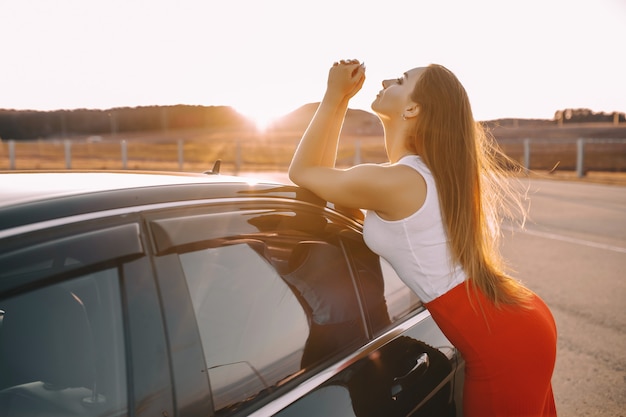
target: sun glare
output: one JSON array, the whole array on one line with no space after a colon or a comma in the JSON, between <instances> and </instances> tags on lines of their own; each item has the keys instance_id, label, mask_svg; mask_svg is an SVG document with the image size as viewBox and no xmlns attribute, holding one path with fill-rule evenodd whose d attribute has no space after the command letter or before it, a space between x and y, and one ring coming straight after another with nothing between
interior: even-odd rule
<instances>
[{"instance_id":1,"label":"sun glare","mask_svg":"<svg viewBox=\"0 0 626 417\"><path fill-rule=\"evenodd\" d=\"M257 129L258 130L262 132L266 131L272 124L274 121L276 117L270 115L264 114L257 114L259 115L250 116L246 116L248 117L253 121Z\"/></svg>"},{"instance_id":2,"label":"sun glare","mask_svg":"<svg viewBox=\"0 0 626 417\"><path fill-rule=\"evenodd\" d=\"M257 106L252 108L245 108L237 107L237 111L249 120L253 122L259 132L264 132L270 128L281 117L287 112L266 106Z\"/></svg>"}]
</instances>

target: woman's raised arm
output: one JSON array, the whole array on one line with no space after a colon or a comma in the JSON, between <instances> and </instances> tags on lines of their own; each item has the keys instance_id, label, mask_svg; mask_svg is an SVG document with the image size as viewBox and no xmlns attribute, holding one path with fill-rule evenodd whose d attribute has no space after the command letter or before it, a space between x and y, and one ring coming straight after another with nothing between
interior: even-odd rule
<instances>
[{"instance_id":1,"label":"woman's raised arm","mask_svg":"<svg viewBox=\"0 0 626 417\"><path fill-rule=\"evenodd\" d=\"M289 169L290 179L295 183L306 187L307 179L313 172L309 168L322 167L332 168L335 164L338 142L341 130L348 106L349 101L361 88L365 79L365 67L356 60L336 62L329 71L327 90L313 118L305 132L295 153Z\"/></svg>"},{"instance_id":2,"label":"woman's raised arm","mask_svg":"<svg viewBox=\"0 0 626 417\"><path fill-rule=\"evenodd\" d=\"M357 61L343 61L334 64L329 73L327 90L294 155L289 171L290 178L295 184L308 189L324 199L338 205L349 208L374 210L385 219L394 219L401 218L415 211L422 205L425 192L423 181L413 169L405 166L362 164L346 169L335 168L338 141L350 99L361 89L365 78L365 67ZM406 189L416 189L417 193L406 193Z\"/></svg>"}]
</instances>

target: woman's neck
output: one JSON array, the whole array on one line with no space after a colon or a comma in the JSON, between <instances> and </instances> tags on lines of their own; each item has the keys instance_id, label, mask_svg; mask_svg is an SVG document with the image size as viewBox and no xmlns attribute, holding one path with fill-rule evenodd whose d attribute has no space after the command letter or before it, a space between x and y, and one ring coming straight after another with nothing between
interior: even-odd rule
<instances>
[{"instance_id":1,"label":"woman's neck","mask_svg":"<svg viewBox=\"0 0 626 417\"><path fill-rule=\"evenodd\" d=\"M405 156L417 154L407 147L407 139L409 135L409 130L406 123L395 123L397 124L383 122L386 149L388 158L390 163L395 163Z\"/></svg>"}]
</instances>

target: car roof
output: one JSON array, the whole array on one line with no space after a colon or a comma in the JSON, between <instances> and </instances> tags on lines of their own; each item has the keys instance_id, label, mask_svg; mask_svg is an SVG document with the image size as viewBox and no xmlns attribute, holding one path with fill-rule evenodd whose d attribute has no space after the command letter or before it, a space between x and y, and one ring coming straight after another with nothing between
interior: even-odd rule
<instances>
[{"instance_id":1,"label":"car roof","mask_svg":"<svg viewBox=\"0 0 626 417\"><path fill-rule=\"evenodd\" d=\"M173 185L221 183L256 183L261 182L252 178L231 176L185 173L138 171L27 171L16 172L6 171L0 173L0 207L11 206L35 201L48 200L59 197L115 190Z\"/></svg>"},{"instance_id":2,"label":"car roof","mask_svg":"<svg viewBox=\"0 0 626 417\"><path fill-rule=\"evenodd\" d=\"M254 178L208 174L133 171L64 171L52 172L38 171L26 172L9 171L0 173L0 231L48 220L109 210L185 201L227 198L281 198L294 199L323 206L327 203L307 190L291 185Z\"/></svg>"}]
</instances>

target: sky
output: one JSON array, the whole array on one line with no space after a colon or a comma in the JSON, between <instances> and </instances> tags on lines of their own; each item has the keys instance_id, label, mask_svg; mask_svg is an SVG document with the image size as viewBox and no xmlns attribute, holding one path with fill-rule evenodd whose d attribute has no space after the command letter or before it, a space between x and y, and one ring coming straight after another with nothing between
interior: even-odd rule
<instances>
[{"instance_id":1,"label":"sky","mask_svg":"<svg viewBox=\"0 0 626 417\"><path fill-rule=\"evenodd\" d=\"M626 0L191 0L0 0L0 108L21 110L96 109L158 105L229 105L262 125L307 103L320 101L324 92L328 71L333 62L344 58L364 60L367 68L365 85L350 103L350 108L369 110L383 79L396 78L409 69L438 62L454 72L467 89L477 121L509 117L528 118L552 118L556 110L585 107L597 112L626 112Z\"/></svg>"}]
</instances>

